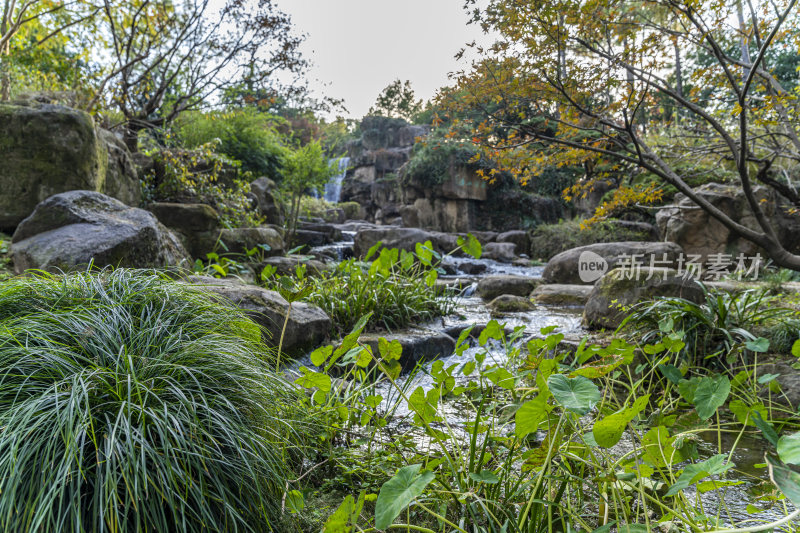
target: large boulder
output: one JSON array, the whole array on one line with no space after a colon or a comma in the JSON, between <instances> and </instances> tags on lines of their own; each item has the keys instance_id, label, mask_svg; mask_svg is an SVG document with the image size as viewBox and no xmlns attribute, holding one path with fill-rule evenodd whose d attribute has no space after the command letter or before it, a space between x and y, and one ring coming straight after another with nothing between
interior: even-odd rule
<instances>
[{"instance_id":1,"label":"large boulder","mask_svg":"<svg viewBox=\"0 0 800 533\"><path fill-rule=\"evenodd\" d=\"M30 214L38 204L52 195L69 190L102 190L107 162L107 155L99 142L93 119L87 113L56 105L31 103L26 105L0 104L0 192L0 229L9 229L14 227Z\"/></svg>"},{"instance_id":2,"label":"large boulder","mask_svg":"<svg viewBox=\"0 0 800 533\"><path fill-rule=\"evenodd\" d=\"M284 220L280 204L276 197L277 187L275 183L270 179L266 177L262 177L253 181L250 185L251 193L255 200L257 208L260 214L265 217L266 223L271 224L282 225Z\"/></svg>"},{"instance_id":3,"label":"large boulder","mask_svg":"<svg viewBox=\"0 0 800 533\"><path fill-rule=\"evenodd\" d=\"M510 242L490 242L483 246L482 255L481 257L485 259L490 259L501 262L508 263L512 262L516 257L515 252L517 245Z\"/></svg>"},{"instance_id":4,"label":"large boulder","mask_svg":"<svg viewBox=\"0 0 800 533\"><path fill-rule=\"evenodd\" d=\"M680 193L675 196L672 206L660 210L655 217L660 233L666 240L678 243L687 254L699 255L704 263L713 254L732 254L734 258L740 253L746 256L752 256L762 251L759 247L729 231L723 224L698 206L686 196ZM794 253L800 252L800 219L795 215L790 214L788 205L771 189L761 186L753 187L754 196L772 225L781 241L788 250ZM709 183L697 188L693 191L736 222L762 233L762 231L751 210L741 187L725 184Z\"/></svg>"},{"instance_id":5,"label":"large boulder","mask_svg":"<svg viewBox=\"0 0 800 533\"><path fill-rule=\"evenodd\" d=\"M417 243L421 243L433 239L432 233L416 228L406 228L390 226L391 227L377 227L360 229L354 239L354 253L356 257L361 257L365 256L368 250L380 241L385 248L395 248L413 252Z\"/></svg>"},{"instance_id":6,"label":"large boulder","mask_svg":"<svg viewBox=\"0 0 800 533\"><path fill-rule=\"evenodd\" d=\"M85 112L60 105L44 103L32 99L12 104L0 104L0 169L0 230L11 230L32 213L36 205L55 194L73 190L87 190L101 192L135 207L141 203L141 187L136 166L125 145L111 132L96 128L92 117Z\"/></svg>"},{"instance_id":7,"label":"large boulder","mask_svg":"<svg viewBox=\"0 0 800 533\"><path fill-rule=\"evenodd\" d=\"M306 268L306 275L310 276L319 274L330 271L331 267L315 259L305 256L289 255L291 256L278 256L266 258L263 262L259 262L252 265L255 274L259 277L263 270L267 267L275 268L275 275L280 276L291 276L295 275L297 267L304 264Z\"/></svg>"},{"instance_id":8,"label":"large boulder","mask_svg":"<svg viewBox=\"0 0 800 533\"><path fill-rule=\"evenodd\" d=\"M107 153L107 164L104 183L101 192L119 200L129 206L138 207L142 201L142 187L138 174L138 170L133 158L123 141L113 133L107 130L98 129L99 140L102 142Z\"/></svg>"},{"instance_id":9,"label":"large boulder","mask_svg":"<svg viewBox=\"0 0 800 533\"><path fill-rule=\"evenodd\" d=\"M260 245L267 245L269 249L261 248L264 254L268 256L281 255L284 249L284 242L282 237L276 229L267 227L258 227L256 228L241 228L225 229L221 231L219 239L222 244L223 251L235 254L244 254Z\"/></svg>"},{"instance_id":10,"label":"large boulder","mask_svg":"<svg viewBox=\"0 0 800 533\"><path fill-rule=\"evenodd\" d=\"M155 215L162 224L174 231L181 237L192 257L205 259L205 254L213 251L222 227L218 213L214 208L206 204L189 204L158 202L153 202L146 208Z\"/></svg>"},{"instance_id":11,"label":"large boulder","mask_svg":"<svg viewBox=\"0 0 800 533\"><path fill-rule=\"evenodd\" d=\"M477 288L477 293L484 301L490 301L501 295L511 295L527 297L532 293L540 281L539 279L525 276L511 275L495 275L482 278L479 282Z\"/></svg>"},{"instance_id":12,"label":"large boulder","mask_svg":"<svg viewBox=\"0 0 800 533\"><path fill-rule=\"evenodd\" d=\"M593 287L589 285L559 284L539 284L532 293L531 298L538 303L543 305L566 306L583 306L587 302Z\"/></svg>"},{"instance_id":13,"label":"large boulder","mask_svg":"<svg viewBox=\"0 0 800 533\"><path fill-rule=\"evenodd\" d=\"M530 247L530 237L528 232L520 230L513 230L498 234L496 237L496 242L501 243L513 243L515 246L513 253L517 255L524 254L528 254Z\"/></svg>"},{"instance_id":14,"label":"large boulder","mask_svg":"<svg viewBox=\"0 0 800 533\"><path fill-rule=\"evenodd\" d=\"M546 283L565 284L572 284L593 283L604 273L627 261L640 263L643 269L651 267L651 260L655 261L654 266L664 268L678 268L680 255L684 252L679 245L671 242L642 242L629 241L612 243L599 243L571 249L558 254L549 260L543 272L542 277ZM581 276L581 269L585 270Z\"/></svg>"},{"instance_id":15,"label":"large boulder","mask_svg":"<svg viewBox=\"0 0 800 533\"><path fill-rule=\"evenodd\" d=\"M96 266L119 266L140 268L173 266L188 262L188 254L178 238L148 211L130 207L117 200L93 191L71 191L52 196L39 204L31 215L20 223L13 237L11 251L14 258L15 269L19 273L32 268L48 270L68 270L85 267L91 262Z\"/></svg>"},{"instance_id":16,"label":"large boulder","mask_svg":"<svg viewBox=\"0 0 800 533\"><path fill-rule=\"evenodd\" d=\"M301 355L321 345L327 338L332 326L331 320L325 312L313 305L301 302L295 302L291 306L287 323L286 319L289 303L275 291L270 291L254 285L248 285L235 280L224 280L206 277L193 277L189 280L196 285L231 301L238 307L247 312L252 319L263 328L265 343L276 348L279 344L285 321L286 327L283 337L282 351L293 356Z\"/></svg>"},{"instance_id":17,"label":"large boulder","mask_svg":"<svg viewBox=\"0 0 800 533\"><path fill-rule=\"evenodd\" d=\"M630 269L622 267L611 270L598 280L590 293L584 309L584 324L591 329L615 329L621 324L627 313L626 309L636 303L660 297L679 297L698 303L704 300L704 292L701 286L693 279L678 275L676 270L665 268L655 268L636 277Z\"/></svg>"}]
</instances>

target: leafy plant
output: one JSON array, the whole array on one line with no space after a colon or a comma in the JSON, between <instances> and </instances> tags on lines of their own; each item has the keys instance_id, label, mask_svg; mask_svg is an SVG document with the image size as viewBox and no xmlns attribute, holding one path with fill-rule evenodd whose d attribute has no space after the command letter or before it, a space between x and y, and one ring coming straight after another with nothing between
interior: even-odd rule
<instances>
[{"instance_id":1,"label":"leafy plant","mask_svg":"<svg viewBox=\"0 0 800 533\"><path fill-rule=\"evenodd\" d=\"M447 294L437 294L434 288L439 272L436 266L442 257L433 250L433 245L429 242L416 244L416 252L393 249L380 249L381 243L377 243L367 254L366 259L378 255L369 265L352 259L341 262L331 272L323 272L318 276L306 278L304 270L299 269L291 284L310 287L303 299L322 308L332 319L339 333L350 330L363 316L370 315L366 328L371 331L380 328L391 330L426 321L445 314L452 309L452 302ZM461 247L475 256L480 256L481 251L480 244L475 238L462 239ZM278 287L286 278L268 281L271 287Z\"/></svg>"},{"instance_id":2,"label":"leafy plant","mask_svg":"<svg viewBox=\"0 0 800 533\"><path fill-rule=\"evenodd\" d=\"M718 291L703 286L704 301L697 303L678 297L663 297L635 304L620 328L633 337L639 338L646 343L660 340L673 330L682 332L685 343L682 353L693 360L698 362L713 356L721 356L729 359L737 355L737 349L749 349L748 343L757 341L756 329L765 325L782 321L796 313L791 309L776 306L777 297L771 296L764 290L752 289L737 293Z\"/></svg>"},{"instance_id":3,"label":"leafy plant","mask_svg":"<svg viewBox=\"0 0 800 533\"><path fill-rule=\"evenodd\" d=\"M53 276L44 273L0 283L0 493L0 528L7 531L43 530L140 531L265 531L280 518L280 501L311 428L309 414L298 408L298 393L265 367L271 358L261 341L259 328L239 310L195 288L152 273L120 270Z\"/></svg>"}]
</instances>

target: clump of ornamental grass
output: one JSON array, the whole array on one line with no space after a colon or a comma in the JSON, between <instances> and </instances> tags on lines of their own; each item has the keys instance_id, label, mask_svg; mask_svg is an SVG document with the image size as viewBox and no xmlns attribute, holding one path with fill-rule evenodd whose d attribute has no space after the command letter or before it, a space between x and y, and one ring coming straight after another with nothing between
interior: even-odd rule
<instances>
[{"instance_id":1,"label":"clump of ornamental grass","mask_svg":"<svg viewBox=\"0 0 800 533\"><path fill-rule=\"evenodd\" d=\"M199 290L152 273L120 270L55 276L44 274L0 283L0 531L266 531L279 520L281 496L301 454L310 419L299 410L297 392L269 370L258 327L232 306L214 299Z\"/></svg>"}]
</instances>

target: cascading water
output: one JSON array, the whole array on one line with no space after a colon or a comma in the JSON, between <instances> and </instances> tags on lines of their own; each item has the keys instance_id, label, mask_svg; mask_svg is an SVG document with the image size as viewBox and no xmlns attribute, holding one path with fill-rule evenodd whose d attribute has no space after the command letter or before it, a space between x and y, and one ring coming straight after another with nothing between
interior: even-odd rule
<instances>
[{"instance_id":1,"label":"cascading water","mask_svg":"<svg viewBox=\"0 0 800 533\"><path fill-rule=\"evenodd\" d=\"M342 157L339 161L339 174L331 178L331 179L325 186L324 199L329 202L334 203L338 203L340 199L343 179L345 178L350 159L349 157Z\"/></svg>"}]
</instances>

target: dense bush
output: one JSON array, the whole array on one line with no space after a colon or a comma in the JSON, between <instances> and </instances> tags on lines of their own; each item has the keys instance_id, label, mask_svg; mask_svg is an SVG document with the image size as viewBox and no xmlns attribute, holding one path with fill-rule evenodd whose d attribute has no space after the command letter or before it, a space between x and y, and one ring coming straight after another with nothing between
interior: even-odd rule
<instances>
[{"instance_id":1,"label":"dense bush","mask_svg":"<svg viewBox=\"0 0 800 533\"><path fill-rule=\"evenodd\" d=\"M97 274L81 273L60 277L45 275L7 281L0 286L0 526L3 531L265 531L279 519L281 497L309 419L297 407L297 393L266 368L265 352L257 326L231 305L216 302L204 292L156 275L118 269Z\"/></svg>"},{"instance_id":2,"label":"dense bush","mask_svg":"<svg viewBox=\"0 0 800 533\"><path fill-rule=\"evenodd\" d=\"M247 196L250 191L249 174L240 174L240 164L216 152L216 143L212 142L191 150L157 148L148 153L154 160L154 166L145 177L143 185L145 202L165 201L170 202L197 202L209 204L219 212L222 223L227 227L248 227L257 226L263 221L253 208L251 199Z\"/></svg>"},{"instance_id":3,"label":"dense bush","mask_svg":"<svg viewBox=\"0 0 800 533\"><path fill-rule=\"evenodd\" d=\"M531 247L532 257L542 260L548 260L559 253L577 247L596 243L630 241L650 241L650 236L647 232L623 226L612 220L598 222L585 229L581 228L579 221L561 221L556 224L545 224L537 226L531 236Z\"/></svg>"},{"instance_id":4,"label":"dense bush","mask_svg":"<svg viewBox=\"0 0 800 533\"><path fill-rule=\"evenodd\" d=\"M636 304L622 326L631 336L644 342L658 342L673 330L682 332L685 345L681 351L692 363L702 364L706 358L713 364L721 364L720 359L728 358L727 365L740 354L747 355L746 351L758 351L758 332L773 331L776 340L783 349L797 340L785 331L786 327L793 322L797 325L797 312L777 305L778 297L769 295L766 291L754 289L740 292L719 291L703 286L705 300L697 303L678 297L664 297ZM766 338L763 342L773 340Z\"/></svg>"},{"instance_id":5,"label":"dense bush","mask_svg":"<svg viewBox=\"0 0 800 533\"><path fill-rule=\"evenodd\" d=\"M182 114L176 127L179 139L188 148L196 148L218 140L218 152L241 163L242 171L251 172L254 177L264 175L277 180L279 177L285 151L281 137L275 129L275 122L281 120L251 108L205 113L198 112Z\"/></svg>"},{"instance_id":6,"label":"dense bush","mask_svg":"<svg viewBox=\"0 0 800 533\"><path fill-rule=\"evenodd\" d=\"M347 332L365 315L372 314L366 326L368 330L384 329L392 330L427 321L447 313L453 308L450 298L437 296L433 288L438 272L431 266L430 243L426 247L418 248L421 253L417 254L391 249L383 249L376 260L366 265L353 259L339 263L332 272L323 272L318 276L306 277L302 268L290 282L298 292L305 290L305 300L322 308L331 318L339 333ZM274 286L289 278L267 282Z\"/></svg>"}]
</instances>

